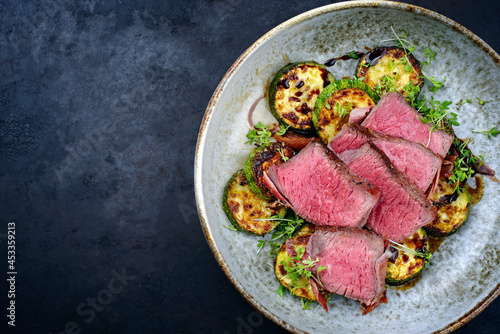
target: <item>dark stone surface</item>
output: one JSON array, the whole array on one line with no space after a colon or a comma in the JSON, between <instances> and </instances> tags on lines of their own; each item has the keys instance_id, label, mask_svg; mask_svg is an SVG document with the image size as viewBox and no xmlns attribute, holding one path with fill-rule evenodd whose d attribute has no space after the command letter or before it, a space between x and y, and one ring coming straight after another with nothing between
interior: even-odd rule
<instances>
[{"instance_id":1,"label":"dark stone surface","mask_svg":"<svg viewBox=\"0 0 500 334\"><path fill-rule=\"evenodd\" d=\"M302 12L329 3L325 1L250 1L232 0L210 1L85 1L53 0L31 1L5 0L0 3L0 215L0 254L3 281L0 292L3 310L7 307L6 286L7 222L16 222L16 328L7 327L5 314L0 327L18 333L241 333L281 333L285 331L256 312L238 293L218 266L204 238L195 209L192 168L198 129L211 95L226 71L242 52L271 28ZM439 12L459 22L478 35L498 51L500 47L498 17L500 6L497 1L407 1ZM496 300L473 321L459 329L457 333L498 333L500 301Z\"/></svg>"}]
</instances>

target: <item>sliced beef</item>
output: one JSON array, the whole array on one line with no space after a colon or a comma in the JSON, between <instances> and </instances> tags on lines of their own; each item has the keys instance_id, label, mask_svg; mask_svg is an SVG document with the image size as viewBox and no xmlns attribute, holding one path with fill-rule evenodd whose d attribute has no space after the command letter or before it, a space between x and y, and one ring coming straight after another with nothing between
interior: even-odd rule
<instances>
[{"instance_id":1,"label":"sliced beef","mask_svg":"<svg viewBox=\"0 0 500 334\"><path fill-rule=\"evenodd\" d=\"M362 122L372 110L374 106L368 106L370 107L355 108L350 112L349 119L349 123L362 123Z\"/></svg>"},{"instance_id":2,"label":"sliced beef","mask_svg":"<svg viewBox=\"0 0 500 334\"><path fill-rule=\"evenodd\" d=\"M387 244L385 239L374 232L359 228L333 227L318 227L315 232L310 238L303 258L319 260L312 272L319 280L324 289L330 292L338 294L361 302L365 313L370 311L382 302L386 301L385 296L386 287L385 278L388 260L392 253L386 249ZM327 267L318 273L318 266Z\"/></svg>"},{"instance_id":3,"label":"sliced beef","mask_svg":"<svg viewBox=\"0 0 500 334\"><path fill-rule=\"evenodd\" d=\"M453 137L449 134L442 130L435 131L431 131L432 123L424 124L420 119L419 113L407 103L403 96L397 92L392 92L383 96L379 102L368 115L361 124L366 127L382 133L397 137L401 137L407 140L422 144L430 149L441 157L445 157L452 143Z\"/></svg>"},{"instance_id":4,"label":"sliced beef","mask_svg":"<svg viewBox=\"0 0 500 334\"><path fill-rule=\"evenodd\" d=\"M347 150L352 150L361 148L365 143L372 140L374 136L372 131L356 123L347 123L341 130L330 142L328 145L328 148L338 155Z\"/></svg>"},{"instance_id":5,"label":"sliced beef","mask_svg":"<svg viewBox=\"0 0 500 334\"><path fill-rule=\"evenodd\" d=\"M351 123L344 126L342 130L332 140L328 147L338 155L347 150L358 149L369 141L379 148L391 161L395 168L399 170L423 192L427 192L436 179L436 175L439 175L442 162L441 158L429 149L420 144L403 139L404 138L390 136L368 129L356 123Z\"/></svg>"},{"instance_id":6,"label":"sliced beef","mask_svg":"<svg viewBox=\"0 0 500 334\"><path fill-rule=\"evenodd\" d=\"M363 226L380 195L379 191L363 179L355 174L334 154L319 142L312 141L294 157L279 166L273 165L267 171L266 183L277 198L284 202L300 216L308 221L317 225L342 226Z\"/></svg>"},{"instance_id":7,"label":"sliced beef","mask_svg":"<svg viewBox=\"0 0 500 334\"><path fill-rule=\"evenodd\" d=\"M412 235L416 230L432 221L436 214L436 209L420 190L400 172L395 168L381 150L368 141L358 150L344 151L340 156L354 172L364 178L380 190L381 196L377 204L371 213L366 226L391 240L399 242Z\"/></svg>"}]
</instances>

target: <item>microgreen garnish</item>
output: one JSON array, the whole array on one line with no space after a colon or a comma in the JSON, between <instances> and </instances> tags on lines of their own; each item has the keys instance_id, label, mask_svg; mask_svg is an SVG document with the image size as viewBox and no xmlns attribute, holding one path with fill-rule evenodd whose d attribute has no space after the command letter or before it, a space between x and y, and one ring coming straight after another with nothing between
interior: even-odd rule
<instances>
[{"instance_id":1,"label":"microgreen garnish","mask_svg":"<svg viewBox=\"0 0 500 334\"><path fill-rule=\"evenodd\" d=\"M496 137L499 133L500 135L500 130L496 129L496 127L494 126L489 130L472 130L472 132L483 134L487 135L488 139L491 140L491 137Z\"/></svg>"},{"instance_id":2,"label":"microgreen garnish","mask_svg":"<svg viewBox=\"0 0 500 334\"><path fill-rule=\"evenodd\" d=\"M457 106L456 109L459 110L459 107L467 103L471 104L471 102L472 104L471 99L464 99L466 100L460 99L459 102L456 103Z\"/></svg>"},{"instance_id":3,"label":"microgreen garnish","mask_svg":"<svg viewBox=\"0 0 500 334\"><path fill-rule=\"evenodd\" d=\"M283 152L282 148L280 147L278 147L277 150L279 154L280 154L283 161L285 162L289 160L289 156L288 158Z\"/></svg>"},{"instance_id":4,"label":"microgreen garnish","mask_svg":"<svg viewBox=\"0 0 500 334\"><path fill-rule=\"evenodd\" d=\"M400 59L405 66L405 71L408 72L415 71L408 57L417 47L407 40L407 34L405 30L403 30L403 34L397 35L391 26L391 29L398 42L398 46L403 48L405 51L405 56ZM422 78L427 79L432 85L432 87L428 89L432 92L437 92L443 85L446 80L446 75L442 81L439 80L426 74L427 69L433 60L434 60L437 53L433 51L428 47L424 52L424 55L427 56L427 60L422 64L424 64L421 69L422 74Z\"/></svg>"},{"instance_id":5,"label":"microgreen garnish","mask_svg":"<svg viewBox=\"0 0 500 334\"><path fill-rule=\"evenodd\" d=\"M352 109L353 105L351 101L349 104L349 106L344 106L339 103L336 104L336 110L339 117L343 118L349 114Z\"/></svg>"},{"instance_id":6,"label":"microgreen garnish","mask_svg":"<svg viewBox=\"0 0 500 334\"><path fill-rule=\"evenodd\" d=\"M314 276L311 270L319 261L320 259L312 260L310 255L308 259L302 259L305 252L305 248L300 246L296 248L297 255L295 257L291 257L281 262L284 268L287 273L284 277L290 279L292 283L291 287L292 291L298 288L305 286L306 283L302 284L298 283L299 279L305 278L307 280L311 279L315 281L319 286L323 286L321 282L318 278ZM323 266L318 266L317 273L327 268Z\"/></svg>"},{"instance_id":7,"label":"microgreen garnish","mask_svg":"<svg viewBox=\"0 0 500 334\"><path fill-rule=\"evenodd\" d=\"M391 28L391 29L396 38L398 42L398 47L404 48L403 49L405 54L404 57L400 57L400 63L398 64L403 64L405 67L405 72L410 73L411 71L415 71L415 70L408 57L410 55L411 55L416 48L413 44L406 39L407 38L407 34L405 30L403 30L403 34L397 35L392 27Z\"/></svg>"},{"instance_id":8,"label":"microgreen garnish","mask_svg":"<svg viewBox=\"0 0 500 334\"><path fill-rule=\"evenodd\" d=\"M391 246L399 251L415 256L420 257L424 259L426 263L428 262L432 255L432 253L430 252L423 252L412 249L407 246L403 244L401 244L391 240L389 240L391 244Z\"/></svg>"},{"instance_id":9,"label":"microgreen garnish","mask_svg":"<svg viewBox=\"0 0 500 334\"><path fill-rule=\"evenodd\" d=\"M478 155L479 160L480 159L479 163L478 168L481 167L484 162L484 157L482 155Z\"/></svg>"},{"instance_id":10,"label":"microgreen garnish","mask_svg":"<svg viewBox=\"0 0 500 334\"><path fill-rule=\"evenodd\" d=\"M410 102L410 103L414 101L419 94L420 92L420 86L418 85L416 86L411 83L407 83L402 89L399 89L400 93L404 96L405 96L406 100Z\"/></svg>"},{"instance_id":11,"label":"microgreen garnish","mask_svg":"<svg viewBox=\"0 0 500 334\"><path fill-rule=\"evenodd\" d=\"M284 295L284 293L288 290L282 285L280 285L278 289L276 291L281 298L283 299Z\"/></svg>"},{"instance_id":12,"label":"microgreen garnish","mask_svg":"<svg viewBox=\"0 0 500 334\"><path fill-rule=\"evenodd\" d=\"M271 141L272 134L271 130L274 126L267 126L262 122L258 122L254 127L254 129L249 130L246 136L249 140L245 144L255 144L259 146L268 145ZM280 130L275 134L280 135L284 135L290 126L280 125Z\"/></svg>"},{"instance_id":13,"label":"microgreen garnish","mask_svg":"<svg viewBox=\"0 0 500 334\"><path fill-rule=\"evenodd\" d=\"M483 100L477 97L476 98L478 101L480 105L484 105L485 103Z\"/></svg>"},{"instance_id":14,"label":"microgreen garnish","mask_svg":"<svg viewBox=\"0 0 500 334\"><path fill-rule=\"evenodd\" d=\"M277 133L276 131L276 134L281 136L285 134L288 129L289 129L290 125L286 126L282 124L280 125L280 129Z\"/></svg>"},{"instance_id":15,"label":"microgreen garnish","mask_svg":"<svg viewBox=\"0 0 500 334\"><path fill-rule=\"evenodd\" d=\"M386 75L381 78L380 78L378 83L374 88L377 93L381 96L389 92L395 91L397 90L396 83L397 78L398 80L399 73L395 73L397 74Z\"/></svg>"},{"instance_id":16,"label":"microgreen garnish","mask_svg":"<svg viewBox=\"0 0 500 334\"><path fill-rule=\"evenodd\" d=\"M425 78L430 81L433 86L429 89L431 92L435 92L439 90L443 85L446 80L446 75L441 82L434 77L431 77L426 74L422 71L424 78Z\"/></svg>"},{"instance_id":17,"label":"microgreen garnish","mask_svg":"<svg viewBox=\"0 0 500 334\"><path fill-rule=\"evenodd\" d=\"M450 184L455 184L455 191L458 191L459 195L461 193L460 188L461 184L467 180L470 177L476 173L472 167L474 165L481 165L483 161L482 157L475 157L468 148L468 144L472 141L471 139L461 140L454 136L453 141L454 147L458 150L459 154L457 158L454 163L454 168L452 174L449 178Z\"/></svg>"},{"instance_id":18,"label":"microgreen garnish","mask_svg":"<svg viewBox=\"0 0 500 334\"><path fill-rule=\"evenodd\" d=\"M238 231L234 226L230 225L230 226L222 224L222 226L230 230L234 231Z\"/></svg>"},{"instance_id":19,"label":"microgreen garnish","mask_svg":"<svg viewBox=\"0 0 500 334\"><path fill-rule=\"evenodd\" d=\"M257 246L258 248L257 254L264 248L266 244L266 240L258 240Z\"/></svg>"},{"instance_id":20,"label":"microgreen garnish","mask_svg":"<svg viewBox=\"0 0 500 334\"><path fill-rule=\"evenodd\" d=\"M388 63L389 68L391 73L394 72L396 65L393 60L390 60Z\"/></svg>"},{"instance_id":21,"label":"microgreen garnish","mask_svg":"<svg viewBox=\"0 0 500 334\"><path fill-rule=\"evenodd\" d=\"M249 131L246 136L249 140L245 143L248 144L254 144L254 143L260 146L262 145L266 145L270 143L270 139L272 135L271 131L268 128L264 123L260 122L254 126L254 129L249 130Z\"/></svg>"},{"instance_id":22,"label":"microgreen garnish","mask_svg":"<svg viewBox=\"0 0 500 334\"><path fill-rule=\"evenodd\" d=\"M306 299L304 298L300 298L302 306L304 310L310 310L310 305L312 304L312 300Z\"/></svg>"},{"instance_id":23,"label":"microgreen garnish","mask_svg":"<svg viewBox=\"0 0 500 334\"><path fill-rule=\"evenodd\" d=\"M286 215L286 217L282 214L271 216L267 218L254 219L258 221L265 220L280 221L280 224L276 227L271 236L270 240L259 240L257 246L259 248L258 253L265 246L268 241L270 248L270 256L274 258L278 253L282 245L287 239L291 238L296 231L301 227L304 222L305 221L293 212Z\"/></svg>"},{"instance_id":24,"label":"microgreen garnish","mask_svg":"<svg viewBox=\"0 0 500 334\"><path fill-rule=\"evenodd\" d=\"M428 58L428 59L425 64L427 68L434 59L435 61L435 57L437 53L431 50L429 46L424 52L424 56L425 54Z\"/></svg>"},{"instance_id":25,"label":"microgreen garnish","mask_svg":"<svg viewBox=\"0 0 500 334\"><path fill-rule=\"evenodd\" d=\"M347 53L347 56L351 58L352 59L359 59L360 57L358 52L354 51Z\"/></svg>"},{"instance_id":26,"label":"microgreen garnish","mask_svg":"<svg viewBox=\"0 0 500 334\"><path fill-rule=\"evenodd\" d=\"M449 106L453 103L450 101L445 101L441 102L431 97L431 100L426 99L426 97L422 95L422 99L416 100L414 101L413 105L419 112L423 116L419 119L425 124L434 123L432 127L431 131L435 131L439 129L444 130L450 133L450 125L456 126L460 125L457 119L457 114L449 111Z\"/></svg>"}]
</instances>

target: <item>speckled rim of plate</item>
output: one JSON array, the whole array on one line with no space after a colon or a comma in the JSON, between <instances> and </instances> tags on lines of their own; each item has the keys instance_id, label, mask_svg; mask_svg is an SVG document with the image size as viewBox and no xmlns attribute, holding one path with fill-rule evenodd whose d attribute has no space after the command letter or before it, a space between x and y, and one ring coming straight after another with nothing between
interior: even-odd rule
<instances>
[{"instance_id":1,"label":"speckled rim of plate","mask_svg":"<svg viewBox=\"0 0 500 334\"><path fill-rule=\"evenodd\" d=\"M321 14L352 8L370 8L375 7L397 9L422 15L443 23L463 34L480 47L500 65L500 56L486 43L473 33L458 23L436 12L414 5L390 1L357 1L342 2L321 7L303 13L288 20L269 31L254 43L238 58L227 72L217 87L208 105L200 128L195 155L194 173L196 202L202 228L207 242L220 266L231 282L246 300L269 319L292 333L305 333L276 316L263 305L254 299L234 276L218 248L214 240L212 232L208 224L207 214L203 200L202 181L202 172L203 148L206 140L205 131L211 121L211 117L219 98L232 75L254 50L274 35L295 25ZM443 329L435 332L441 334L450 333L470 321L487 307L494 299L500 295L500 283L491 291L489 295L463 316Z\"/></svg>"}]
</instances>

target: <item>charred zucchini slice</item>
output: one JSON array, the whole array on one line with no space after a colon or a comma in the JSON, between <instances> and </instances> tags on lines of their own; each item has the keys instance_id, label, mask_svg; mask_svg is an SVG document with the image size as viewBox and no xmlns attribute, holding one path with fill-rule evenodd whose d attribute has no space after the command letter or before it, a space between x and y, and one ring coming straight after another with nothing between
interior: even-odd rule
<instances>
[{"instance_id":1,"label":"charred zucchini slice","mask_svg":"<svg viewBox=\"0 0 500 334\"><path fill-rule=\"evenodd\" d=\"M316 301L316 298L313 292L311 285L307 279L303 278L297 279L294 284L290 278L286 277L287 273L285 269L284 265L290 258L286 248L286 242L281 247L281 248L275 259L275 275L284 287L289 290L290 294L302 298L314 301ZM305 224L292 239L295 250L299 247L305 247L310 237L314 231L315 227L313 224Z\"/></svg>"},{"instance_id":2,"label":"charred zucchini slice","mask_svg":"<svg viewBox=\"0 0 500 334\"><path fill-rule=\"evenodd\" d=\"M324 89L316 101L313 114L313 124L319 136L324 143L328 144L331 140L349 120L349 114L352 109L373 106L379 101L379 97L375 91L361 81L350 79L345 79L334 82Z\"/></svg>"},{"instance_id":3,"label":"charred zucchini slice","mask_svg":"<svg viewBox=\"0 0 500 334\"><path fill-rule=\"evenodd\" d=\"M375 90L381 96L390 91L398 91L406 98L411 98L417 95L423 87L424 83L420 63L412 54L408 54L403 48L393 46L391 47L379 47L372 50L362 57L358 63L355 75L358 78L362 78L362 81Z\"/></svg>"},{"instance_id":4,"label":"charred zucchini slice","mask_svg":"<svg viewBox=\"0 0 500 334\"><path fill-rule=\"evenodd\" d=\"M275 76L269 87L269 101L271 112L281 123L294 129L306 131L314 130L312 122L312 112L317 98L324 88L334 81L333 75L328 71L324 65L311 61L303 61L290 64L282 68Z\"/></svg>"},{"instance_id":5,"label":"charred zucchini slice","mask_svg":"<svg viewBox=\"0 0 500 334\"><path fill-rule=\"evenodd\" d=\"M399 250L392 246L390 248L393 252L393 257L390 258L388 263L386 277L386 283L394 286L401 285L419 276L426 264L426 259L422 257ZM426 232L421 228L415 232L412 236L404 240L402 244L414 251L425 254L429 254L430 247L427 238Z\"/></svg>"},{"instance_id":6,"label":"charred zucchini slice","mask_svg":"<svg viewBox=\"0 0 500 334\"><path fill-rule=\"evenodd\" d=\"M439 178L438 185L435 191L429 198L435 205L449 204L458 198L458 194L456 190L456 186L454 184L450 184L447 178Z\"/></svg>"},{"instance_id":7,"label":"charred zucchini slice","mask_svg":"<svg viewBox=\"0 0 500 334\"><path fill-rule=\"evenodd\" d=\"M425 226L424 228L430 236L437 237L444 237L455 233L464 223L467 220L470 209L470 196L466 189L462 189L460 193L456 199L450 203L443 204L438 206L437 216L433 222Z\"/></svg>"},{"instance_id":8,"label":"charred zucchini slice","mask_svg":"<svg viewBox=\"0 0 500 334\"><path fill-rule=\"evenodd\" d=\"M225 188L223 196L223 209L231 223L237 230L252 233L258 235L263 235L273 230L279 223L279 221L263 220L257 220L280 214L285 215L286 211L285 207L270 201L264 200L254 194L249 185L244 174L243 170L239 170L230 179Z\"/></svg>"},{"instance_id":9,"label":"charred zucchini slice","mask_svg":"<svg viewBox=\"0 0 500 334\"><path fill-rule=\"evenodd\" d=\"M255 148L248 157L245 163L244 169L245 175L250 187L255 194L263 199L268 200L274 199L273 193L267 188L263 179L264 174L272 164L279 164L292 157L295 153L295 151L289 147L281 143L272 143L268 145Z\"/></svg>"}]
</instances>

